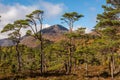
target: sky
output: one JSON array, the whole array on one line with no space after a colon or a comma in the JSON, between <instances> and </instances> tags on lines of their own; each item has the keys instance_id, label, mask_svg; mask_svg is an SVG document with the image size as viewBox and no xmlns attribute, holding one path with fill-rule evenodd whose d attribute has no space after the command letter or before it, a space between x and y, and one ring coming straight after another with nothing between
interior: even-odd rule
<instances>
[{"instance_id":1,"label":"sky","mask_svg":"<svg viewBox=\"0 0 120 80\"><path fill-rule=\"evenodd\" d=\"M0 27L0 31L2 30L5 25L9 23L13 23L16 20L21 19L25 19L25 15L29 14L30 13L35 10L39 9L44 11L44 23L43 21L44 27L49 27L50 25L59 24L60 24L68 28L68 27L64 22L64 25L60 19L62 15L66 12L74 12L72 11L85 15L80 20L74 23L74 29L76 29L80 27L86 27L86 31L89 32L90 32L91 28L92 30L96 24L96 20L97 14L99 14L103 12L103 10L101 6L104 5L106 0L0 0L0 15L2 16L1 18ZM0 33L0 39L5 38L7 38L7 33ZM21 33L24 35L25 34L25 30L24 29Z\"/></svg>"}]
</instances>

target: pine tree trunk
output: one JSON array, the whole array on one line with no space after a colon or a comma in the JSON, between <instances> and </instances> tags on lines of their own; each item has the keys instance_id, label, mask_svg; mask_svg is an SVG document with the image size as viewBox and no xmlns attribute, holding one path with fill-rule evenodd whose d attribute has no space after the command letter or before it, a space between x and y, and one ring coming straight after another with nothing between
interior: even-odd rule
<instances>
[{"instance_id":1,"label":"pine tree trunk","mask_svg":"<svg viewBox=\"0 0 120 80\"><path fill-rule=\"evenodd\" d=\"M69 73L71 73L72 65L72 51L70 47L70 52L69 63Z\"/></svg>"},{"instance_id":2,"label":"pine tree trunk","mask_svg":"<svg viewBox=\"0 0 120 80\"><path fill-rule=\"evenodd\" d=\"M85 58L86 62L85 66L86 72L86 77L88 77L88 64L87 57L87 53L85 53Z\"/></svg>"},{"instance_id":3,"label":"pine tree trunk","mask_svg":"<svg viewBox=\"0 0 120 80\"><path fill-rule=\"evenodd\" d=\"M64 64L66 75L67 73L67 67L68 69L67 65L68 65L66 60L65 60Z\"/></svg>"},{"instance_id":4,"label":"pine tree trunk","mask_svg":"<svg viewBox=\"0 0 120 80\"><path fill-rule=\"evenodd\" d=\"M71 73L72 65L72 57L71 50L71 46L69 47L68 60L66 66L67 66L66 69L66 74L70 74Z\"/></svg>"},{"instance_id":5,"label":"pine tree trunk","mask_svg":"<svg viewBox=\"0 0 120 80\"><path fill-rule=\"evenodd\" d=\"M42 33L40 31L40 37L39 42L40 40L40 59L41 69L40 67L41 74L44 74L45 72L45 56L43 52L43 42L42 37Z\"/></svg>"},{"instance_id":6,"label":"pine tree trunk","mask_svg":"<svg viewBox=\"0 0 120 80\"><path fill-rule=\"evenodd\" d=\"M88 64L86 62L86 78L88 75Z\"/></svg>"},{"instance_id":7,"label":"pine tree trunk","mask_svg":"<svg viewBox=\"0 0 120 80\"><path fill-rule=\"evenodd\" d=\"M113 53L111 53L111 80L114 80L114 59L113 61L114 57L113 59Z\"/></svg>"},{"instance_id":8,"label":"pine tree trunk","mask_svg":"<svg viewBox=\"0 0 120 80\"><path fill-rule=\"evenodd\" d=\"M77 67L77 59L75 57L74 62L74 71L76 71Z\"/></svg>"},{"instance_id":9,"label":"pine tree trunk","mask_svg":"<svg viewBox=\"0 0 120 80\"><path fill-rule=\"evenodd\" d=\"M42 27L42 21L40 20L39 19L40 23L40 39L39 37L40 45L40 56L41 62L40 60L41 68L40 67L41 74L43 74L45 73L45 56L43 52L43 45L42 32L41 33Z\"/></svg>"},{"instance_id":10,"label":"pine tree trunk","mask_svg":"<svg viewBox=\"0 0 120 80\"><path fill-rule=\"evenodd\" d=\"M69 54L68 58L69 56L68 61L68 67L67 70L68 68L67 74L70 74L71 73L72 65L72 50L71 41L71 37L70 40L70 45L69 50Z\"/></svg>"},{"instance_id":11,"label":"pine tree trunk","mask_svg":"<svg viewBox=\"0 0 120 80\"><path fill-rule=\"evenodd\" d=\"M18 47L19 47L18 44L17 42L16 49L18 62L18 71L21 71L22 63L21 65L22 61L21 58L21 54Z\"/></svg>"},{"instance_id":12,"label":"pine tree trunk","mask_svg":"<svg viewBox=\"0 0 120 80\"><path fill-rule=\"evenodd\" d=\"M42 40L40 40L40 61L41 67L40 70L42 75L45 71L44 66L44 56L42 47L43 45L42 44Z\"/></svg>"}]
</instances>

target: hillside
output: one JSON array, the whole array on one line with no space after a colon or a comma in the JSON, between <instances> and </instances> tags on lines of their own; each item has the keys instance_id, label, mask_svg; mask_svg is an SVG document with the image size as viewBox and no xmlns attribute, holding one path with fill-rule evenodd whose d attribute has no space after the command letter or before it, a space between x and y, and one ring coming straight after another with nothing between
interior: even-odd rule
<instances>
[{"instance_id":1,"label":"hillside","mask_svg":"<svg viewBox=\"0 0 120 80\"><path fill-rule=\"evenodd\" d=\"M0 46L9 46L16 45L12 42L13 41L7 38L3 39L1 39L0 42Z\"/></svg>"},{"instance_id":2,"label":"hillside","mask_svg":"<svg viewBox=\"0 0 120 80\"><path fill-rule=\"evenodd\" d=\"M63 34L69 30L61 25L57 24L58 25L53 25L47 28L45 28L42 30L43 38L47 39L51 41L58 41L62 39L63 39ZM33 47L37 47L39 45L37 41L34 37L30 36L24 36L21 40L21 44L28 45L26 46ZM0 42L0 46L10 46L15 45L12 41L6 38L7 39L1 39Z\"/></svg>"},{"instance_id":3,"label":"hillside","mask_svg":"<svg viewBox=\"0 0 120 80\"><path fill-rule=\"evenodd\" d=\"M64 33L68 31L69 30L61 25L57 25L59 24L55 25L54 25L44 29L42 31L43 38L47 39L47 40L55 42L56 41L61 41L59 40L64 39L63 36ZM28 36L26 37L21 40L21 44L27 45L29 47L35 47L39 46L39 42L33 37L32 36Z\"/></svg>"},{"instance_id":4,"label":"hillside","mask_svg":"<svg viewBox=\"0 0 120 80\"><path fill-rule=\"evenodd\" d=\"M43 36L43 38L47 39L51 41L61 41L59 40L63 39L63 34L69 30L61 25L57 24L58 25L54 25L49 27L42 30Z\"/></svg>"}]
</instances>

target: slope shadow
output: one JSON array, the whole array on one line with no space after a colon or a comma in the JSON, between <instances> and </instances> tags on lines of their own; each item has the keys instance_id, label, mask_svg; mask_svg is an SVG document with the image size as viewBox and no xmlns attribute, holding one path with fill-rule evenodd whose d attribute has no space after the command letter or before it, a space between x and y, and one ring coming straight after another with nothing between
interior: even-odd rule
<instances>
[{"instance_id":1,"label":"slope shadow","mask_svg":"<svg viewBox=\"0 0 120 80\"><path fill-rule=\"evenodd\" d=\"M112 76L107 72L105 71L103 72L102 73L97 75L98 74L94 75L89 75L84 77L92 78L96 77L100 78L98 77L107 78ZM120 72L118 72L114 74L114 78L115 77L120 75Z\"/></svg>"},{"instance_id":2,"label":"slope shadow","mask_svg":"<svg viewBox=\"0 0 120 80\"><path fill-rule=\"evenodd\" d=\"M59 71L50 71L43 74L38 73L40 72L32 72L22 73L14 75L4 77L0 79L1 80L14 80L25 79L29 77L30 78L42 77L46 78L47 77L58 77L63 76L67 75L65 76L69 75L64 73L66 72L62 71L61 72ZM70 75L77 76L76 74L68 74Z\"/></svg>"},{"instance_id":3,"label":"slope shadow","mask_svg":"<svg viewBox=\"0 0 120 80\"><path fill-rule=\"evenodd\" d=\"M108 72L104 71L105 72L99 73L101 74L89 75L85 77L92 78L96 77L100 78L98 77L106 78L110 77L110 74Z\"/></svg>"}]
</instances>

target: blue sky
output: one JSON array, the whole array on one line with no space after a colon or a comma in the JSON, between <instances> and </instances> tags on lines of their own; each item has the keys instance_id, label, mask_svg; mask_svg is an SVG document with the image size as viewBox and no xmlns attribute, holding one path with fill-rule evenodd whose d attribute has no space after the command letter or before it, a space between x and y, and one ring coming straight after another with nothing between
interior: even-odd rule
<instances>
[{"instance_id":1,"label":"blue sky","mask_svg":"<svg viewBox=\"0 0 120 80\"><path fill-rule=\"evenodd\" d=\"M107 0L0 0L0 15L4 16L2 17L3 21L1 25L0 26L1 29L5 24L15 21L13 20L21 19L25 18L25 15L31 12L36 9L41 9L45 11L45 17L44 15L45 21L44 19L44 24L46 24L46 26L57 24L61 24L62 20L61 22L61 20L60 19L62 14L64 14L66 12L72 12L74 11L84 15L83 19L82 17L77 23L76 21L74 27L78 28L79 27L85 27L90 30L91 29L96 25L96 18L97 14L99 14L103 12L103 8L102 10L101 6L106 3L104 2ZM65 24L63 24L61 25L64 25L65 27L69 27ZM1 35L0 37L2 37Z\"/></svg>"}]
</instances>

